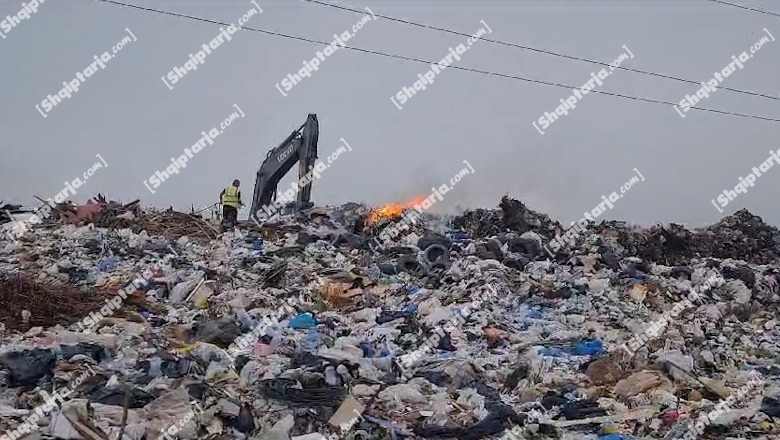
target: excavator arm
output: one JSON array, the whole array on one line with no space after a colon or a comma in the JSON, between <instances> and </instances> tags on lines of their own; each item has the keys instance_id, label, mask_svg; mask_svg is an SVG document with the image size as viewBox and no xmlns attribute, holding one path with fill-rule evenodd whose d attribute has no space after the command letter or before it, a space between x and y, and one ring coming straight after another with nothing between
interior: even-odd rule
<instances>
[{"instance_id":1,"label":"excavator arm","mask_svg":"<svg viewBox=\"0 0 780 440\"><path fill-rule=\"evenodd\" d=\"M269 151L257 173L251 208L250 217L256 220L259 215L258 211L263 212L263 206L269 206L273 203L279 182L292 168L296 162L299 163L298 181L313 167L317 158L317 148L319 128L316 114L309 114L305 123L293 132L277 147ZM298 188L297 201L300 204L308 203L311 195L312 184L310 180L308 183Z\"/></svg>"}]
</instances>

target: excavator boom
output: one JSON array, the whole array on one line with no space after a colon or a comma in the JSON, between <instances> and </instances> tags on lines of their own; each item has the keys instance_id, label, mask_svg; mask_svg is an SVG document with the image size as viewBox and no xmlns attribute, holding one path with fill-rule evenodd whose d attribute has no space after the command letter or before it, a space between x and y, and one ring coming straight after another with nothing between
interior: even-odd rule
<instances>
[{"instance_id":1,"label":"excavator boom","mask_svg":"<svg viewBox=\"0 0 780 440\"><path fill-rule=\"evenodd\" d=\"M277 147L268 152L266 157L258 171L253 196L250 217L256 220L261 213L265 213L265 217L270 217L267 210L262 208L273 206L278 185L280 181L293 167L297 161L299 165L298 180L301 180L314 164L317 158L317 148L319 128L316 114L309 114L305 123L293 132ZM311 196L312 182L310 181L298 188L297 197L298 204L308 204Z\"/></svg>"}]
</instances>

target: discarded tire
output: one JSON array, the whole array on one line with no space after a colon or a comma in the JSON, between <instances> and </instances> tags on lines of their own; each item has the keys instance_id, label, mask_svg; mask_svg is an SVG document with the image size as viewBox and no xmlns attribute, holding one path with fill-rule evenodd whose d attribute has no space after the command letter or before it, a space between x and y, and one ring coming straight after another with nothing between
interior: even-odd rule
<instances>
[{"instance_id":1,"label":"discarded tire","mask_svg":"<svg viewBox=\"0 0 780 440\"><path fill-rule=\"evenodd\" d=\"M442 246L448 249L452 246L452 241L448 238L432 232L428 232L422 237L418 241L416 246L420 249L426 249L432 245L437 244Z\"/></svg>"},{"instance_id":2,"label":"discarded tire","mask_svg":"<svg viewBox=\"0 0 780 440\"><path fill-rule=\"evenodd\" d=\"M427 263L432 264L438 261L443 260L449 260L449 250L443 246L439 244L432 244L423 251L423 258Z\"/></svg>"},{"instance_id":3,"label":"discarded tire","mask_svg":"<svg viewBox=\"0 0 780 440\"><path fill-rule=\"evenodd\" d=\"M514 253L521 253L526 255L533 260L539 253L539 245L533 240L525 238L514 238L508 241L508 246L509 250Z\"/></svg>"},{"instance_id":4,"label":"discarded tire","mask_svg":"<svg viewBox=\"0 0 780 440\"><path fill-rule=\"evenodd\" d=\"M397 272L406 272L415 275L419 276L423 276L426 272L425 267L413 257L404 257L398 261L397 266Z\"/></svg>"}]
</instances>

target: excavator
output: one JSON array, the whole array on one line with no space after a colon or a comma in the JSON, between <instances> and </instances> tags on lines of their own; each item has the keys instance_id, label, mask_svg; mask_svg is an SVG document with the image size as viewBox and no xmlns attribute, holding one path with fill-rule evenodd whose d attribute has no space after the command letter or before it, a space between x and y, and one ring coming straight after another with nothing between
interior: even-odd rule
<instances>
[{"instance_id":1,"label":"excavator","mask_svg":"<svg viewBox=\"0 0 780 440\"><path fill-rule=\"evenodd\" d=\"M250 219L258 220L258 210L262 210L264 206L272 205L276 199L278 183L292 168L295 164L299 163L298 181L303 178L316 161L318 152L317 148L319 131L319 127L316 114L309 114L305 123L293 132L277 147L268 152L265 159L257 172L251 208ZM300 187L297 193L297 200L287 205L283 213L309 208L314 205L310 201L312 181Z\"/></svg>"}]
</instances>

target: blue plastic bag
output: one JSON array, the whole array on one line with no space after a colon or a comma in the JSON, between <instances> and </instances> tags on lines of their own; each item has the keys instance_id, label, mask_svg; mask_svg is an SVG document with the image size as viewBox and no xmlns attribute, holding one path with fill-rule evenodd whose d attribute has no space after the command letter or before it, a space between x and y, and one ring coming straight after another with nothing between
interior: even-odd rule
<instances>
[{"instance_id":1,"label":"blue plastic bag","mask_svg":"<svg viewBox=\"0 0 780 440\"><path fill-rule=\"evenodd\" d=\"M631 438L622 434L616 433L611 433L613 434L608 434L599 436L599 440L631 440Z\"/></svg>"},{"instance_id":2,"label":"blue plastic bag","mask_svg":"<svg viewBox=\"0 0 780 440\"><path fill-rule=\"evenodd\" d=\"M414 303L409 303L402 308L402 311L409 314L414 314L416 313L418 309L418 305Z\"/></svg>"},{"instance_id":3,"label":"blue plastic bag","mask_svg":"<svg viewBox=\"0 0 780 440\"><path fill-rule=\"evenodd\" d=\"M302 313L294 317L289 320L289 327L295 329L308 329L318 325L316 320L311 313Z\"/></svg>"},{"instance_id":4,"label":"blue plastic bag","mask_svg":"<svg viewBox=\"0 0 780 440\"><path fill-rule=\"evenodd\" d=\"M533 319L543 319L543 316L541 312L531 309L533 310L528 310L526 317L526 318Z\"/></svg>"},{"instance_id":5,"label":"blue plastic bag","mask_svg":"<svg viewBox=\"0 0 780 440\"><path fill-rule=\"evenodd\" d=\"M99 262L99 270L103 272L109 272L116 268L120 261L119 257L113 256L108 258L104 259Z\"/></svg>"},{"instance_id":6,"label":"blue plastic bag","mask_svg":"<svg viewBox=\"0 0 780 440\"><path fill-rule=\"evenodd\" d=\"M591 355L589 356L600 355L604 350L603 343L598 340L583 340L582 342L578 343L572 347L571 354L577 356L584 356Z\"/></svg>"}]
</instances>

